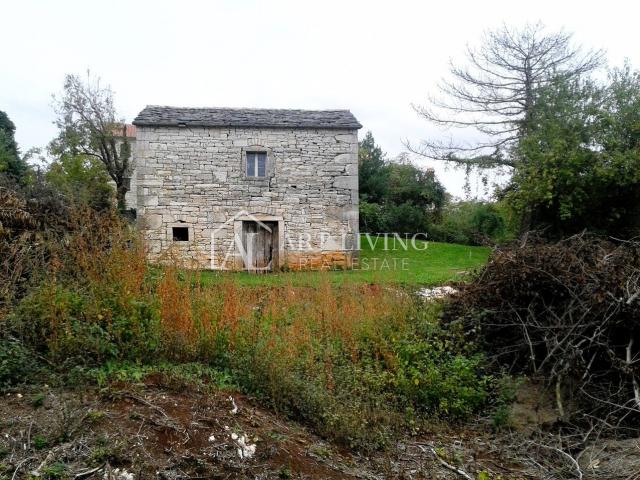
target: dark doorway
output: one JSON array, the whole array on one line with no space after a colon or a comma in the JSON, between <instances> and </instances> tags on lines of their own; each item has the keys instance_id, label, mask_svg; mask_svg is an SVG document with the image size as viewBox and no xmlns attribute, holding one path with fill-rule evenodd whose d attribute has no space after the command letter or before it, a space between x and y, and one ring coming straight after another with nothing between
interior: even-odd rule
<instances>
[{"instance_id":1,"label":"dark doorway","mask_svg":"<svg viewBox=\"0 0 640 480\"><path fill-rule=\"evenodd\" d=\"M242 230L242 237L244 252L244 261L245 269L251 272L260 273L277 270L278 264L278 222L243 221Z\"/></svg>"}]
</instances>

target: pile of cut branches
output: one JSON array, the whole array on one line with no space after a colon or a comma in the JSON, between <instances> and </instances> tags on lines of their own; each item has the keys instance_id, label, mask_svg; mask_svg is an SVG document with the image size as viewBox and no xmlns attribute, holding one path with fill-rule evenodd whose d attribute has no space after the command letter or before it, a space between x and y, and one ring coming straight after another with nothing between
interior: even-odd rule
<instances>
[{"instance_id":1,"label":"pile of cut branches","mask_svg":"<svg viewBox=\"0 0 640 480\"><path fill-rule=\"evenodd\" d=\"M474 282L463 287L462 293L449 305L446 315L451 321L465 321L468 333L485 341L489 353L500 366L507 366L511 371L542 377L554 391L559 416L563 422L593 430L596 425L613 431L617 434L638 434L640 426L640 242L611 240L586 234L580 234L556 243L548 243L532 235L518 245L496 251L491 260Z\"/></svg>"}]
</instances>

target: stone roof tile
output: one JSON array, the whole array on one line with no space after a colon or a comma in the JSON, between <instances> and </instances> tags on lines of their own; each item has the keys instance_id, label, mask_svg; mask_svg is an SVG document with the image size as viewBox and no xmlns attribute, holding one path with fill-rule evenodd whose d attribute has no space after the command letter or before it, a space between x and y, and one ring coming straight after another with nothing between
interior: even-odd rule
<instances>
[{"instance_id":1,"label":"stone roof tile","mask_svg":"<svg viewBox=\"0 0 640 480\"><path fill-rule=\"evenodd\" d=\"M352 129L358 129L363 127L349 110L307 110L283 109L188 108L160 106L147 106L138 115L132 123L137 126L188 126L211 127L286 128Z\"/></svg>"}]
</instances>

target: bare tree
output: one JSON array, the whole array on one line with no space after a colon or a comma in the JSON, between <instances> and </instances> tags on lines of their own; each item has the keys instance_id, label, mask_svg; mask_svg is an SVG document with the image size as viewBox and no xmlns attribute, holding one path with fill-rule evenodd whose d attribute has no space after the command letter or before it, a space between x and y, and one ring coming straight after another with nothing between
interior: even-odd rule
<instances>
[{"instance_id":1,"label":"bare tree","mask_svg":"<svg viewBox=\"0 0 640 480\"><path fill-rule=\"evenodd\" d=\"M126 209L125 196L129 189L128 180L133 168L131 157L131 147L126 135L126 126L123 121L117 119L113 98L113 93L109 86L102 86L99 78L93 78L88 71L86 81L75 75L69 75L65 77L63 92L59 98L54 97L54 106L57 116L55 123L59 130L59 136L51 143L50 150L55 153L85 154L99 159L104 165L109 175L116 185L118 209Z\"/></svg>"},{"instance_id":2,"label":"bare tree","mask_svg":"<svg viewBox=\"0 0 640 480\"><path fill-rule=\"evenodd\" d=\"M572 46L571 35L563 32L555 33L546 33L543 25L539 23L515 30L506 27L486 33L480 48L467 47L467 66L458 66L452 63L450 67L451 79L445 80L439 85L440 96L430 98L427 106L413 105L415 111L423 118L441 127L450 128L471 129L481 134L484 140L476 143L457 142L452 139L447 142L428 139L415 146L406 144L411 151L432 159L452 161L462 165L483 168L501 166L513 167L514 163L509 154L514 142L526 135L531 125L533 108L536 101L536 91L559 76L571 78L591 72L603 63L604 52L591 50L584 52L579 48Z\"/></svg>"}]
</instances>

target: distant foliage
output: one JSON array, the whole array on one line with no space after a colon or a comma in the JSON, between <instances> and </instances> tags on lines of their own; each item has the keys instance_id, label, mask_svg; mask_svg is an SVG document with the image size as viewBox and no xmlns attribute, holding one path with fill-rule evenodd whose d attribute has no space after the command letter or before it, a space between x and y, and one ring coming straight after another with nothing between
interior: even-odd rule
<instances>
[{"instance_id":1,"label":"distant foliage","mask_svg":"<svg viewBox=\"0 0 640 480\"><path fill-rule=\"evenodd\" d=\"M444 242L472 245L490 245L500 243L514 236L508 217L508 213L504 207L495 203L475 201L462 201L448 204L443 208L440 221L432 225L429 231L429 235L432 240Z\"/></svg>"},{"instance_id":2,"label":"distant foliage","mask_svg":"<svg viewBox=\"0 0 640 480\"><path fill-rule=\"evenodd\" d=\"M360 232L384 232L386 222L383 216L383 207L378 203L372 203L365 200L361 199L359 203L359 212Z\"/></svg>"},{"instance_id":3,"label":"distant foliage","mask_svg":"<svg viewBox=\"0 0 640 480\"><path fill-rule=\"evenodd\" d=\"M385 155L375 141L370 131L360 143L359 158L360 219L361 231L371 233L391 232L400 233L422 233L427 231L430 224L438 219L445 200L445 189L439 182L432 170L422 170L412 164L406 156L401 156L393 161L387 160Z\"/></svg>"},{"instance_id":4,"label":"distant foliage","mask_svg":"<svg viewBox=\"0 0 640 480\"><path fill-rule=\"evenodd\" d=\"M506 221L507 213L503 207L499 208L494 203L473 201L448 203L445 189L439 182L432 170L422 170L414 166L404 155L393 161L388 161L381 149L374 140L372 135L369 131L360 144L360 203L359 207L361 232L378 233L383 232L405 234L426 233L430 239L437 241L474 245L495 244L511 237L511 223Z\"/></svg>"},{"instance_id":5,"label":"distant foliage","mask_svg":"<svg viewBox=\"0 0 640 480\"><path fill-rule=\"evenodd\" d=\"M479 47L468 49L467 65L452 65L449 78L441 82L441 97L432 97L426 106L416 108L418 114L434 124L448 128L473 128L482 136L477 143L457 142L453 139L427 139L410 150L428 157L468 168L488 169L499 167L512 173L511 181L497 193L518 216L520 234L532 230L542 232L550 239L559 239L586 230L628 240L640 234L640 73L627 66L609 71L609 79L597 78L595 72L606 63L602 51L586 51L574 43L569 33L548 31L541 23L517 29L507 27L487 32Z\"/></svg>"},{"instance_id":6,"label":"distant foliage","mask_svg":"<svg viewBox=\"0 0 640 480\"><path fill-rule=\"evenodd\" d=\"M376 143L370 130L359 144L359 192L361 200L370 203L381 204L385 198L388 186L388 173L386 156L380 147Z\"/></svg>"},{"instance_id":7,"label":"distant foliage","mask_svg":"<svg viewBox=\"0 0 640 480\"><path fill-rule=\"evenodd\" d=\"M6 176L15 182L20 183L24 182L29 171L29 167L26 161L26 158L22 156L14 137L15 131L15 126L4 111L0 111L0 176Z\"/></svg>"}]
</instances>

